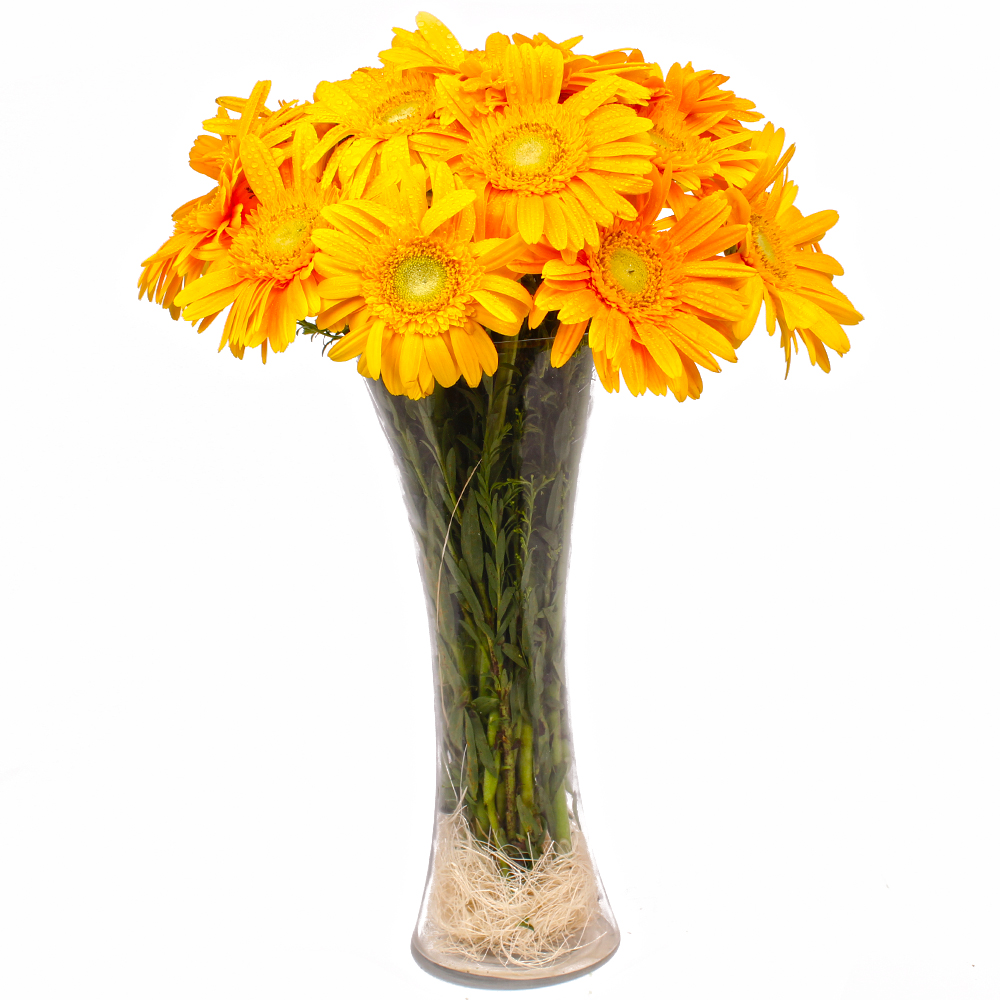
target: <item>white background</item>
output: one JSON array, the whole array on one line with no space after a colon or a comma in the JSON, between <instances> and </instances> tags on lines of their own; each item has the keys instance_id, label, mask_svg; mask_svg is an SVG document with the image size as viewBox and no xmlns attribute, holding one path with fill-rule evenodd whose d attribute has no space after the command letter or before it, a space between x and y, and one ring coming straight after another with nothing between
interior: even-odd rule
<instances>
[{"instance_id":1,"label":"white background","mask_svg":"<svg viewBox=\"0 0 1000 1000\"><path fill-rule=\"evenodd\" d=\"M360 378L304 341L266 364L215 354L217 331L200 336L134 295L140 262L171 233L170 211L209 186L186 166L188 148L218 94L247 95L258 77L274 80L273 97L309 99L315 83L376 62L393 25L412 27L417 5L377 2L68 4L22 5L5 16L2 428L2 668L0 694L0 994L5 1000L308 1000L347 997L459 998L490 995L429 979L407 953L431 836L433 742L428 639L413 552L393 467ZM666 68L674 59L723 72L799 145L792 169L804 211L838 208L842 220L823 245L847 266L841 286L867 318L829 377L799 358L786 382L779 347L760 329L697 403L597 394L582 469L569 597L571 691L587 826L624 939L611 964L545 996L703 1000L995 1000L1000 994L1000 683L997 670L996 133L995 22L972 4L794 3L465 4L439 0L432 9L472 48L493 30L585 35L582 52L635 44Z\"/></svg>"}]
</instances>

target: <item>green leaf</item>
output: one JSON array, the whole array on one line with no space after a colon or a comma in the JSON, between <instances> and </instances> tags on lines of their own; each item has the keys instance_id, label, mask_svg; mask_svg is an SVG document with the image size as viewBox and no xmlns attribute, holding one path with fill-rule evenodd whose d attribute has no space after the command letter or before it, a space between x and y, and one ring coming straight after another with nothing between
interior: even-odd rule
<instances>
[{"instance_id":1,"label":"green leaf","mask_svg":"<svg viewBox=\"0 0 1000 1000\"><path fill-rule=\"evenodd\" d=\"M481 646L484 642L485 637L481 632L477 631L476 627L466 619L462 618L459 623L469 635L477 646Z\"/></svg>"},{"instance_id":2,"label":"green leaf","mask_svg":"<svg viewBox=\"0 0 1000 1000\"><path fill-rule=\"evenodd\" d=\"M487 572L487 576L493 600L494 605L498 602L498 598L500 589L500 578L497 572L497 569L492 559L485 560L485 567Z\"/></svg>"},{"instance_id":3,"label":"green leaf","mask_svg":"<svg viewBox=\"0 0 1000 1000\"><path fill-rule=\"evenodd\" d=\"M471 702L472 706L481 714L486 715L499 708L499 700L495 697L483 695L475 699Z\"/></svg>"},{"instance_id":4,"label":"green leaf","mask_svg":"<svg viewBox=\"0 0 1000 1000\"><path fill-rule=\"evenodd\" d=\"M569 765L567 761L563 761L554 769L552 777L550 781L550 787L554 799L559 792L559 788L565 779Z\"/></svg>"},{"instance_id":5,"label":"green leaf","mask_svg":"<svg viewBox=\"0 0 1000 1000\"><path fill-rule=\"evenodd\" d=\"M552 759L551 739L547 733L536 735L534 748L534 759L536 771L540 776L550 767Z\"/></svg>"},{"instance_id":6,"label":"green leaf","mask_svg":"<svg viewBox=\"0 0 1000 1000\"><path fill-rule=\"evenodd\" d=\"M561 540L559 535L551 529L541 525L537 525L534 530L545 542L550 549L558 549L561 545Z\"/></svg>"},{"instance_id":7,"label":"green leaf","mask_svg":"<svg viewBox=\"0 0 1000 1000\"><path fill-rule=\"evenodd\" d=\"M492 750L491 752L480 718L474 711L466 715L471 721L476 746L481 764L485 769L495 777L499 776Z\"/></svg>"},{"instance_id":8,"label":"green leaf","mask_svg":"<svg viewBox=\"0 0 1000 1000\"><path fill-rule=\"evenodd\" d=\"M483 530L495 548L497 541L497 530L496 526L492 521L489 505L484 502L481 496L477 492L476 496L477 502L480 506L480 520Z\"/></svg>"},{"instance_id":9,"label":"green leaf","mask_svg":"<svg viewBox=\"0 0 1000 1000\"><path fill-rule=\"evenodd\" d=\"M434 486L438 493L441 502L441 506L445 509L450 509L452 502L450 493L446 483L442 479L435 478Z\"/></svg>"},{"instance_id":10,"label":"green leaf","mask_svg":"<svg viewBox=\"0 0 1000 1000\"><path fill-rule=\"evenodd\" d=\"M553 438L553 445L557 458L563 464L568 460L570 448L572 441L572 411L567 408L562 410L557 421Z\"/></svg>"},{"instance_id":11,"label":"green leaf","mask_svg":"<svg viewBox=\"0 0 1000 1000\"><path fill-rule=\"evenodd\" d=\"M551 814L551 802L547 793L544 788L540 783L536 783L534 792L536 807L540 815L547 816Z\"/></svg>"},{"instance_id":12,"label":"green leaf","mask_svg":"<svg viewBox=\"0 0 1000 1000\"><path fill-rule=\"evenodd\" d=\"M542 613L549 623L554 636L558 637L562 624L558 608L553 604L542 609Z\"/></svg>"},{"instance_id":13,"label":"green leaf","mask_svg":"<svg viewBox=\"0 0 1000 1000\"><path fill-rule=\"evenodd\" d=\"M514 646L509 643L504 643L501 648L507 657L523 668L527 669L526 663L519 650Z\"/></svg>"},{"instance_id":14,"label":"green leaf","mask_svg":"<svg viewBox=\"0 0 1000 1000\"><path fill-rule=\"evenodd\" d=\"M462 554L469 568L470 575L473 580L481 580L483 572L483 549L478 510L478 505L471 499L466 505L462 517L461 532Z\"/></svg>"},{"instance_id":15,"label":"green leaf","mask_svg":"<svg viewBox=\"0 0 1000 1000\"><path fill-rule=\"evenodd\" d=\"M461 572L460 563L456 577L460 590L477 622L483 620L483 611L480 603L471 583L468 579L465 573Z\"/></svg>"},{"instance_id":16,"label":"green leaf","mask_svg":"<svg viewBox=\"0 0 1000 1000\"><path fill-rule=\"evenodd\" d=\"M428 526L434 525L439 530L439 537L444 537L446 529L446 525L440 512L438 504L428 497L425 506L425 516Z\"/></svg>"},{"instance_id":17,"label":"green leaf","mask_svg":"<svg viewBox=\"0 0 1000 1000\"><path fill-rule=\"evenodd\" d=\"M514 586L508 586L504 591L499 602L497 613L497 620L502 622L508 607L515 592ZM498 633L503 633L505 626L501 626L498 630Z\"/></svg>"},{"instance_id":18,"label":"green leaf","mask_svg":"<svg viewBox=\"0 0 1000 1000\"><path fill-rule=\"evenodd\" d=\"M521 647L527 651L531 651L532 647L531 630L528 625L527 618L522 622L521 633Z\"/></svg>"},{"instance_id":19,"label":"green leaf","mask_svg":"<svg viewBox=\"0 0 1000 1000\"><path fill-rule=\"evenodd\" d=\"M546 507L545 518L546 522L550 528L555 529L559 524L563 503L563 498L565 478L561 472L551 486L548 501Z\"/></svg>"}]
</instances>

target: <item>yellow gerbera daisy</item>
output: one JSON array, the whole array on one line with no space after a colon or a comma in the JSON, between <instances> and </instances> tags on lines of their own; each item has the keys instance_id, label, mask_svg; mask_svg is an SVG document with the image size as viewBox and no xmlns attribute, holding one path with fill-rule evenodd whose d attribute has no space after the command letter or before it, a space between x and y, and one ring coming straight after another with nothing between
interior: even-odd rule
<instances>
[{"instance_id":1,"label":"yellow gerbera daisy","mask_svg":"<svg viewBox=\"0 0 1000 1000\"><path fill-rule=\"evenodd\" d=\"M620 373L632 394L672 392L678 400L699 396L703 384L697 365L713 371L721 370L714 356L733 362L736 358L727 329L745 314L745 300L740 289L750 270L737 260L715 257L739 236L741 227L728 224L730 208L722 192L703 199L681 219L655 222L663 204L666 182L661 179L649 197L640 200L640 215L632 222L619 221L601 233L600 245L583 251L569 263L550 252L540 269L543 280L536 294L531 320L537 326L545 311L558 310L559 328L552 350L552 364L559 367L573 354L589 322L589 342L600 378L608 391L618 391Z\"/></svg>"},{"instance_id":2,"label":"yellow gerbera daisy","mask_svg":"<svg viewBox=\"0 0 1000 1000\"><path fill-rule=\"evenodd\" d=\"M182 308L184 318L192 321L216 315L230 305L219 350L228 343L233 354L242 358L246 347L261 347L262 357L266 362L267 348L282 352L295 337L297 320L316 314L323 308L313 268L316 249L310 234L320 220L320 209L331 200L332 192L324 192L304 167L304 160L318 139L311 125L300 125L292 142L291 185L287 187L273 155L258 137L251 135L243 138L241 154L245 174L259 201L259 208L248 216L234 237L225 257L217 261L208 273L186 286L173 301Z\"/></svg>"},{"instance_id":3,"label":"yellow gerbera daisy","mask_svg":"<svg viewBox=\"0 0 1000 1000\"><path fill-rule=\"evenodd\" d=\"M459 72L459 68L466 58L466 53L452 32L437 18L426 12L421 12L416 15L417 32L393 27L394 36L390 49L380 51L379 56L383 63L398 70L411 69L426 70L435 73Z\"/></svg>"},{"instance_id":4,"label":"yellow gerbera daisy","mask_svg":"<svg viewBox=\"0 0 1000 1000\"><path fill-rule=\"evenodd\" d=\"M306 107L297 100L289 101L279 101L279 110L271 111L265 104L270 88L270 81L259 81L248 98L222 97L216 99L218 110L216 116L201 123L205 129L222 137L233 136L243 133L255 134L269 148L287 148L298 126L304 119ZM228 111L234 111L239 115L235 120L229 116Z\"/></svg>"},{"instance_id":5,"label":"yellow gerbera daisy","mask_svg":"<svg viewBox=\"0 0 1000 1000\"><path fill-rule=\"evenodd\" d=\"M620 104L605 104L617 88L616 77L605 77L559 104L563 62L561 50L524 44L511 51L506 109L475 124L460 167L472 186L483 192L488 236L518 232L529 245L545 238L554 248L572 253L597 240L596 225L610 226L615 218L635 219L637 210L623 195L649 191L652 182L648 177L653 148L645 134L653 123L637 115L634 109Z\"/></svg>"},{"instance_id":6,"label":"yellow gerbera daisy","mask_svg":"<svg viewBox=\"0 0 1000 1000\"><path fill-rule=\"evenodd\" d=\"M752 332L763 301L766 307L766 322L769 335L779 326L788 372L793 348L798 351L797 336L802 338L812 363L829 373L830 367L827 346L842 356L851 346L842 324L854 325L864 319L844 294L833 286L832 276L845 273L835 258L821 252L819 241L838 220L838 214L830 209L805 216L793 205L798 187L781 176L794 151L794 145L780 157L785 133L769 123L755 141L766 155L757 173L743 191L728 193L738 219L745 227L738 254L755 272L749 283L750 309L733 330L740 342Z\"/></svg>"},{"instance_id":7,"label":"yellow gerbera daisy","mask_svg":"<svg viewBox=\"0 0 1000 1000\"><path fill-rule=\"evenodd\" d=\"M323 184L328 185L337 175L345 196L358 198L370 191L371 182L386 186L398 184L403 174L418 157L447 159L461 153L465 140L442 125L435 115L440 103L433 75L421 72L372 69L360 69L349 80L320 83L306 117L314 123L331 125L310 155L309 165L317 164L329 151L334 150L323 173Z\"/></svg>"},{"instance_id":8,"label":"yellow gerbera daisy","mask_svg":"<svg viewBox=\"0 0 1000 1000\"><path fill-rule=\"evenodd\" d=\"M659 77L660 71L656 63L646 63L640 49L613 50L593 56L574 53L567 54L564 81L564 91L575 93L608 75L613 75L619 82L615 97L625 104L644 105L651 96L649 88L645 85L650 76ZM572 39L574 44L581 39ZM562 48L571 43L562 43Z\"/></svg>"},{"instance_id":9,"label":"yellow gerbera daisy","mask_svg":"<svg viewBox=\"0 0 1000 1000\"><path fill-rule=\"evenodd\" d=\"M540 32L530 37L516 32L512 38L497 32L490 35L483 50L464 50L453 33L437 17L421 11L416 18L417 32L395 28L391 48L379 53L383 64L398 69L417 69L431 72L443 79L452 73L462 80L462 88L448 87L448 93L458 97L467 114L475 109L484 114L506 101L505 49L513 45L543 46L561 50L565 59L565 74L562 89L568 93L576 93L603 76L611 74L619 78L618 96L627 103L644 103L649 93L641 84L653 71L659 84L659 68L654 64L647 64L638 50L614 50L595 56L572 53L583 35L558 43Z\"/></svg>"},{"instance_id":10,"label":"yellow gerbera daisy","mask_svg":"<svg viewBox=\"0 0 1000 1000\"><path fill-rule=\"evenodd\" d=\"M519 238L475 241L475 192L461 186L445 163L431 163L428 171L418 165L405 172L399 190L385 191L379 200L349 200L322 210L332 229L317 229L312 237L322 250L316 268L325 279L318 289L330 306L317 317L317 326L333 329L347 322L351 332L328 352L333 360L344 361L360 356L359 371L370 378L381 378L391 393L419 398L432 392L435 382L449 387L463 375L469 385L478 386L483 372L492 376L498 365L497 351L486 329L508 336L516 335L532 303L529 293L505 270L509 260L524 247ZM434 197L428 208L428 178Z\"/></svg>"},{"instance_id":11,"label":"yellow gerbera daisy","mask_svg":"<svg viewBox=\"0 0 1000 1000\"><path fill-rule=\"evenodd\" d=\"M517 89L520 65L520 47L556 50L562 54L562 79L559 84L560 93L569 96L597 81L611 76L616 83L607 96L626 104L645 104L651 94L640 81L657 69L656 65L643 63L639 50L608 52L596 57L572 53L573 46L581 40L581 36L558 43L539 33L531 38L518 34L511 38L498 32L489 36L483 51L467 51L457 73L441 75L436 82L443 104L441 115L443 121L457 120L470 129L479 116L488 114L518 98Z\"/></svg>"}]
</instances>

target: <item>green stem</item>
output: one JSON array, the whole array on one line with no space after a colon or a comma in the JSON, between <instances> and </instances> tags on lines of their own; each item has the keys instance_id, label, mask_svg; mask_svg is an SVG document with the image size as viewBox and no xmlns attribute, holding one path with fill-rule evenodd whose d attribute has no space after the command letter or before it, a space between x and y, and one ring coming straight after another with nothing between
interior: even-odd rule
<instances>
[{"instance_id":1,"label":"green stem","mask_svg":"<svg viewBox=\"0 0 1000 1000\"><path fill-rule=\"evenodd\" d=\"M571 838L566 789L565 776L552 791L553 827L552 835L560 850L568 850L571 845ZM549 713L548 720L551 742L553 767L558 768L564 762L566 751L566 744L562 736L561 713L559 709L552 709Z\"/></svg>"},{"instance_id":2,"label":"green stem","mask_svg":"<svg viewBox=\"0 0 1000 1000\"><path fill-rule=\"evenodd\" d=\"M488 483L491 479L490 473L497 458L501 435L506 422L508 401L518 347L519 336L504 338L498 351L498 366L493 382L493 393L486 421L483 460L481 471L485 470Z\"/></svg>"},{"instance_id":3,"label":"green stem","mask_svg":"<svg viewBox=\"0 0 1000 1000\"><path fill-rule=\"evenodd\" d=\"M533 728L530 722L523 722L521 729L520 776L522 801L527 808L533 810L534 804L533 742Z\"/></svg>"},{"instance_id":4,"label":"green stem","mask_svg":"<svg viewBox=\"0 0 1000 1000\"><path fill-rule=\"evenodd\" d=\"M548 322L537 332L497 338L497 370L476 389L463 385L437 388L430 399L414 401L382 393L376 398L400 466L421 551L437 632L442 735L443 787L463 792L466 814L476 836L500 846L512 866L530 864L551 837L563 850L569 843L572 826L565 761L569 750L564 713L561 618L572 490L592 368L585 355L556 371L549 366L546 351L555 325Z\"/></svg>"}]
</instances>

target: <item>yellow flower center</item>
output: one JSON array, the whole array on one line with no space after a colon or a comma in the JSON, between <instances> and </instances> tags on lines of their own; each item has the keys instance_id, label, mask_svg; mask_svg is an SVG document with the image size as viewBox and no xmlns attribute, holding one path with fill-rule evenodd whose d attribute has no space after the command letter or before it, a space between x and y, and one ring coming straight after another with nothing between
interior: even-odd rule
<instances>
[{"instance_id":1,"label":"yellow flower center","mask_svg":"<svg viewBox=\"0 0 1000 1000\"><path fill-rule=\"evenodd\" d=\"M559 114L562 109L548 106L530 107L511 110L505 117L498 120L500 127L496 132L475 135L466 159L467 165L479 167L494 189L531 192L537 194L551 194L563 189L569 181L585 165L586 157L582 120L578 116L575 122L567 115L564 122ZM543 120L551 117L555 122Z\"/></svg>"},{"instance_id":2,"label":"yellow flower center","mask_svg":"<svg viewBox=\"0 0 1000 1000\"><path fill-rule=\"evenodd\" d=\"M267 233L263 234L268 253L274 258L293 253L302 245L304 237L312 230L306 220L301 218L294 218L286 220Z\"/></svg>"},{"instance_id":3,"label":"yellow flower center","mask_svg":"<svg viewBox=\"0 0 1000 1000\"><path fill-rule=\"evenodd\" d=\"M634 308L648 307L657 301L664 267L655 247L645 240L629 232L619 230L612 233L603 240L592 265L597 277L600 289L606 298Z\"/></svg>"},{"instance_id":4,"label":"yellow flower center","mask_svg":"<svg viewBox=\"0 0 1000 1000\"><path fill-rule=\"evenodd\" d=\"M710 177L717 169L717 157L712 142L699 136L681 113L661 107L653 110L650 116L654 126L648 134L655 151L654 162L663 169L670 169L674 179L683 189L688 190L698 186L698 179Z\"/></svg>"},{"instance_id":5,"label":"yellow flower center","mask_svg":"<svg viewBox=\"0 0 1000 1000\"><path fill-rule=\"evenodd\" d=\"M607 259L607 271L628 295L637 296L646 290L649 280L649 268L645 259L632 249L622 247L612 251Z\"/></svg>"},{"instance_id":6,"label":"yellow flower center","mask_svg":"<svg viewBox=\"0 0 1000 1000\"><path fill-rule=\"evenodd\" d=\"M373 117L381 125L391 130L398 130L407 125L417 124L413 120L422 118L426 95L418 91L409 91L395 96L380 106Z\"/></svg>"},{"instance_id":7,"label":"yellow flower center","mask_svg":"<svg viewBox=\"0 0 1000 1000\"><path fill-rule=\"evenodd\" d=\"M499 158L508 166L516 171L536 174L546 168L554 158L561 140L555 130L547 126L523 126L518 133L510 137L497 150Z\"/></svg>"},{"instance_id":8,"label":"yellow flower center","mask_svg":"<svg viewBox=\"0 0 1000 1000\"><path fill-rule=\"evenodd\" d=\"M278 280L288 280L311 263L316 250L311 238L312 229L322 224L319 214L312 205L301 203L277 207L263 206L248 216L246 223L235 236L230 252L232 262L246 278L272 278Z\"/></svg>"},{"instance_id":9,"label":"yellow flower center","mask_svg":"<svg viewBox=\"0 0 1000 1000\"><path fill-rule=\"evenodd\" d=\"M439 335L453 326L464 326L467 316L475 312L476 303L469 293L478 283L481 272L466 245L446 246L428 237L418 237L383 248L377 252L367 276L363 280L362 292L373 314L398 330L430 336Z\"/></svg>"},{"instance_id":10,"label":"yellow flower center","mask_svg":"<svg viewBox=\"0 0 1000 1000\"><path fill-rule=\"evenodd\" d=\"M759 270L764 270L775 279L786 279L794 273L795 264L788 246L780 229L773 221L754 213L750 217L750 237L747 255L750 263Z\"/></svg>"},{"instance_id":11,"label":"yellow flower center","mask_svg":"<svg viewBox=\"0 0 1000 1000\"><path fill-rule=\"evenodd\" d=\"M555 173L566 154L566 145L558 130L547 124L536 122L529 122L512 126L498 136L489 153L489 159L494 175L494 186L509 189L535 190Z\"/></svg>"},{"instance_id":12,"label":"yellow flower center","mask_svg":"<svg viewBox=\"0 0 1000 1000\"><path fill-rule=\"evenodd\" d=\"M448 280L448 271L441 259L423 254L409 256L405 256L393 267L391 280L394 294L403 305L425 307L439 300L447 288Z\"/></svg>"},{"instance_id":13,"label":"yellow flower center","mask_svg":"<svg viewBox=\"0 0 1000 1000\"><path fill-rule=\"evenodd\" d=\"M690 146L685 137L654 127L649 134L651 141L665 155L669 155L687 152Z\"/></svg>"}]
</instances>

